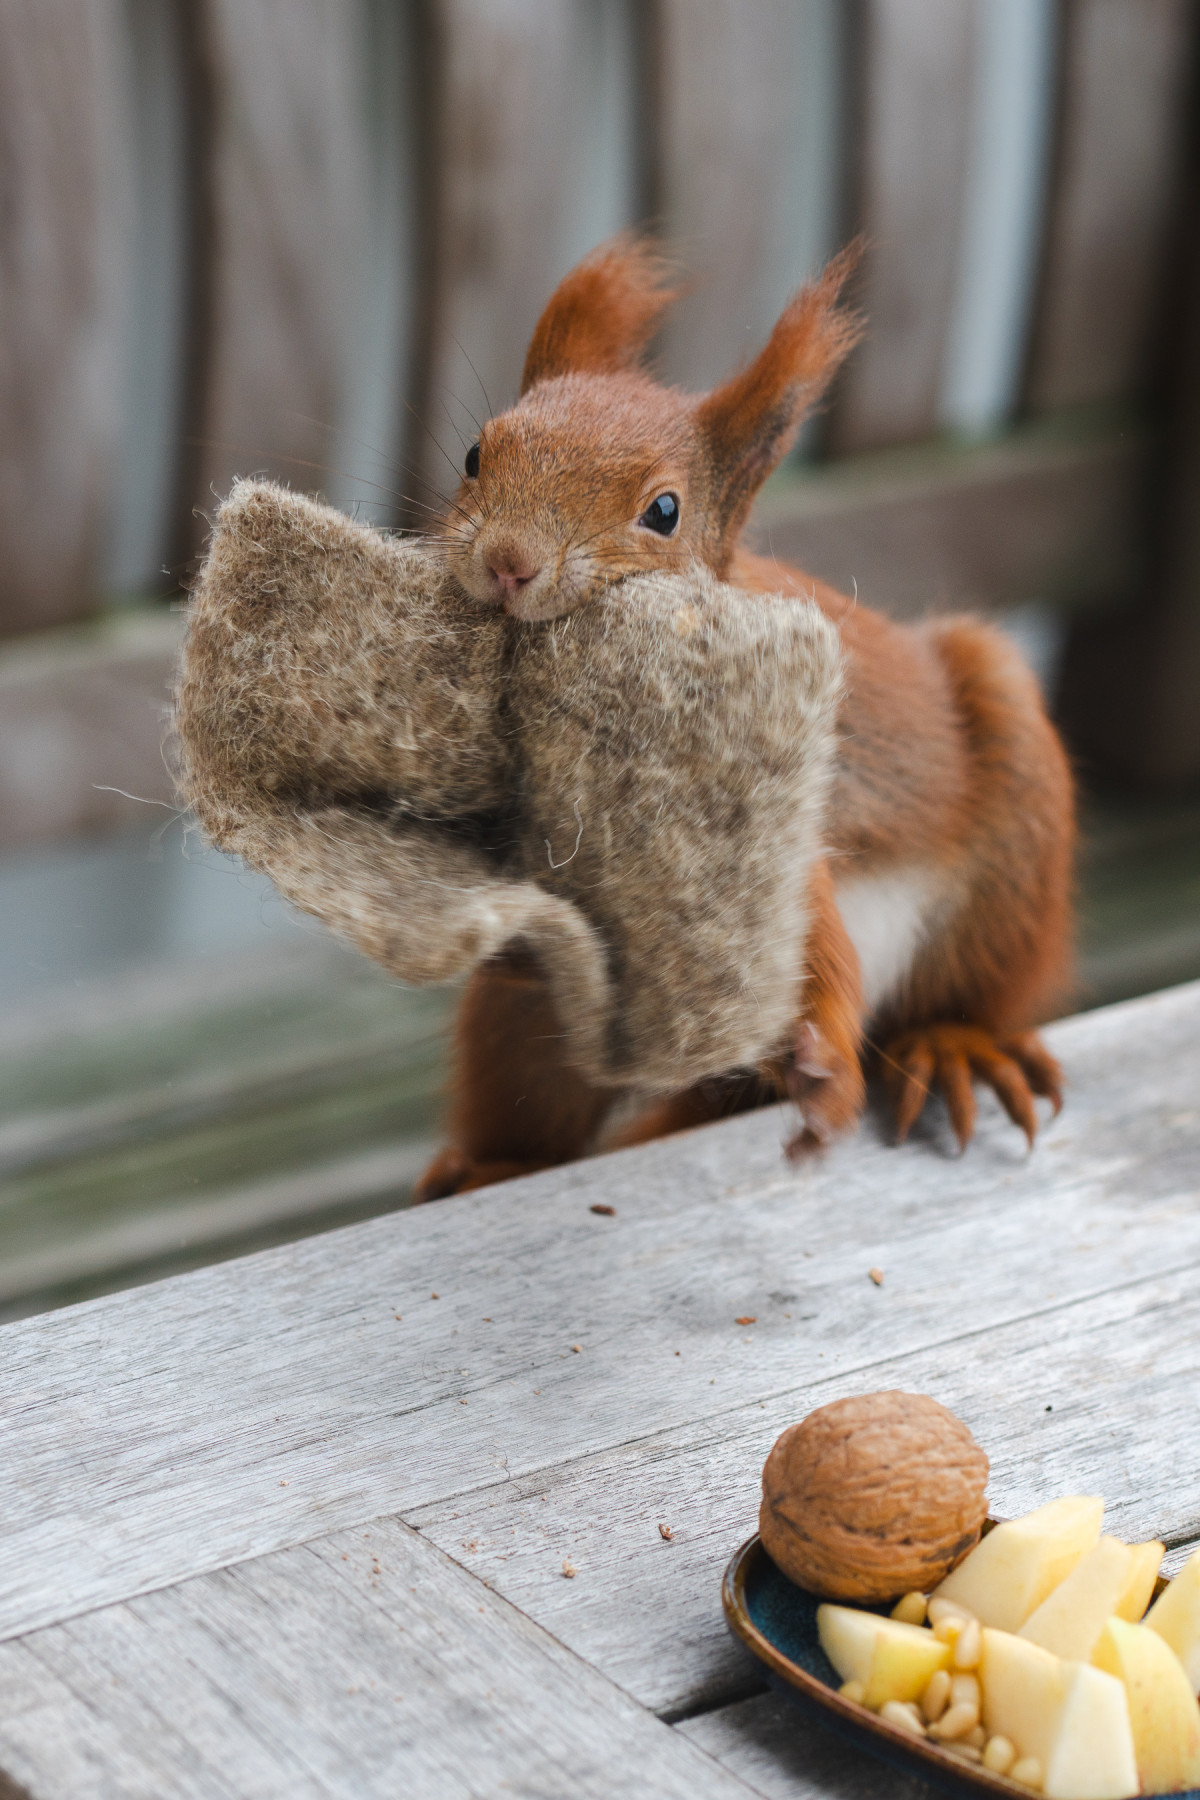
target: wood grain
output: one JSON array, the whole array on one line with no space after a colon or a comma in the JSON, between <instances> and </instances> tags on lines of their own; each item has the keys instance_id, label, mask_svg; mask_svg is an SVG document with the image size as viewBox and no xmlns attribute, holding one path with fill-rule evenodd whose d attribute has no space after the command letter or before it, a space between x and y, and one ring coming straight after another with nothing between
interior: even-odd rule
<instances>
[{"instance_id":1,"label":"wood grain","mask_svg":"<svg viewBox=\"0 0 1200 1800\"><path fill-rule=\"evenodd\" d=\"M626 1790L671 1800L733 1800L752 1791L699 1748L650 1717L601 1676L396 1521L379 1521L368 1530L341 1534L88 1616L0 1649L0 1761L36 1800L245 1800L391 1799L437 1800L508 1793L606 1800Z\"/></svg>"},{"instance_id":2,"label":"wood grain","mask_svg":"<svg viewBox=\"0 0 1200 1800\"><path fill-rule=\"evenodd\" d=\"M1145 389L1156 330L1164 321L1163 282L1177 192L1195 12L1189 0L1065 0L1056 167L1051 193L1039 308L1031 345L1026 401L1034 409L1127 397Z\"/></svg>"},{"instance_id":3,"label":"wood grain","mask_svg":"<svg viewBox=\"0 0 1200 1800\"><path fill-rule=\"evenodd\" d=\"M207 240L202 247L207 316L193 318L193 415L187 424L195 453L183 475L183 509L211 510L214 492L225 493L235 473L268 472L304 490L325 488L345 449L337 440L352 394L353 323L360 315L361 288L368 278L367 217L368 142L361 83L359 8L328 0L205 0L196 17L206 81L203 156L198 172ZM201 543L206 522L200 517L192 531L192 550Z\"/></svg>"},{"instance_id":4,"label":"wood grain","mask_svg":"<svg viewBox=\"0 0 1200 1800\"><path fill-rule=\"evenodd\" d=\"M828 426L828 444L837 454L930 436L938 424L942 370L954 298L970 135L974 10L953 0L864 0L856 82L857 114L848 121L851 143L857 147L855 228L866 232L870 246L858 295L869 326L868 335L847 366Z\"/></svg>"},{"instance_id":5,"label":"wood grain","mask_svg":"<svg viewBox=\"0 0 1200 1800\"><path fill-rule=\"evenodd\" d=\"M970 1329L983 1332L1138 1281L1168 1277L1200 1260L1195 1069L1200 1047L1200 988L1191 987L1065 1023L1050 1034L1073 1083L1066 1111L1027 1159L1013 1129L985 1106L979 1140L961 1162L947 1157L937 1127L899 1153L867 1129L820 1164L789 1172L779 1154L787 1122L772 1112L313 1240L0 1330L0 1628L8 1635L381 1514L415 1508L790 1393L830 1371L842 1378L954 1342L963 1331L949 1298L970 1270ZM616 1205L615 1219L591 1214L593 1200ZM870 1265L886 1270L883 1289L866 1279Z\"/></svg>"},{"instance_id":6,"label":"wood grain","mask_svg":"<svg viewBox=\"0 0 1200 1800\"><path fill-rule=\"evenodd\" d=\"M121 99L118 56L121 10L114 0L12 0L0 10L0 183L4 193L3 246L0 262L0 521L0 633L82 617L95 605L111 457L116 444L119 398L116 374L122 346L122 230L124 219L117 136Z\"/></svg>"},{"instance_id":7,"label":"wood grain","mask_svg":"<svg viewBox=\"0 0 1200 1800\"><path fill-rule=\"evenodd\" d=\"M841 184L842 20L828 0L667 0L659 9L661 49L656 68L659 212L668 243L687 265L694 287L670 318L663 336L664 377L694 390L710 387L747 361L764 341L790 294L835 248Z\"/></svg>"}]
</instances>

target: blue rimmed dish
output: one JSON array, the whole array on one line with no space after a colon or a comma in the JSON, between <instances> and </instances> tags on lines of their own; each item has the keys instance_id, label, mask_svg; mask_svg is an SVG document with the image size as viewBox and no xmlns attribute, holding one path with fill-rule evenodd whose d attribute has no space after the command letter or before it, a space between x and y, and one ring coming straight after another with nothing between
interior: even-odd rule
<instances>
[{"instance_id":1,"label":"blue rimmed dish","mask_svg":"<svg viewBox=\"0 0 1200 1800\"><path fill-rule=\"evenodd\" d=\"M729 1630L763 1667L772 1686L810 1710L830 1730L884 1762L960 1796L986 1794L1031 1799L1032 1790L969 1761L932 1741L909 1735L838 1692L840 1679L820 1647L816 1617L820 1599L799 1587L778 1571L756 1533L741 1546L726 1569L721 1594ZM1171 1796L1171 1800L1200 1800L1200 1788Z\"/></svg>"}]
</instances>

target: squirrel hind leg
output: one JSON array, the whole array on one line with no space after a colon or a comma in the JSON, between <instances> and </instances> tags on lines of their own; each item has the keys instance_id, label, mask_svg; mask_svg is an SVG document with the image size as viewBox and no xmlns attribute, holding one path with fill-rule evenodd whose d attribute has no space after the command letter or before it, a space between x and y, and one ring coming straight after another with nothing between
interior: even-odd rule
<instances>
[{"instance_id":1,"label":"squirrel hind leg","mask_svg":"<svg viewBox=\"0 0 1200 1800\"><path fill-rule=\"evenodd\" d=\"M945 1023L918 1027L890 1040L881 1051L884 1081L892 1104L898 1140L903 1143L935 1088L944 1100L961 1153L973 1137L976 1114L974 1083L989 1086L1032 1148L1038 1128L1034 1096L1049 1099L1055 1115L1062 1106L1062 1075L1058 1064L1035 1032L997 1034L983 1026Z\"/></svg>"}]
</instances>

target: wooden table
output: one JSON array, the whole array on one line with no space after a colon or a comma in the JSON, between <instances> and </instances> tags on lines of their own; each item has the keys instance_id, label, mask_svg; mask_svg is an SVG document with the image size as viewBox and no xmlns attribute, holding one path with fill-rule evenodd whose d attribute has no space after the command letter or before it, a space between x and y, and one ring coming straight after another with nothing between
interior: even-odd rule
<instances>
[{"instance_id":1,"label":"wooden table","mask_svg":"<svg viewBox=\"0 0 1200 1800\"><path fill-rule=\"evenodd\" d=\"M1072 1082L1066 1109L1028 1157L1018 1135L985 1100L978 1140L962 1160L949 1155L944 1118L899 1151L875 1121L819 1162L792 1172L779 1152L787 1121L773 1110L492 1191L404 1212L0 1330L0 1770L0 1791L63 1800L352 1796L794 1796L919 1794L767 1695L721 1623L719 1575L755 1522L760 1466L777 1432L824 1400L893 1385L932 1393L964 1416L991 1455L993 1506L1010 1514L1064 1491L1103 1491L1117 1535L1166 1537L1176 1563L1200 1533L1200 983L1061 1023L1050 1034Z\"/></svg>"}]
</instances>

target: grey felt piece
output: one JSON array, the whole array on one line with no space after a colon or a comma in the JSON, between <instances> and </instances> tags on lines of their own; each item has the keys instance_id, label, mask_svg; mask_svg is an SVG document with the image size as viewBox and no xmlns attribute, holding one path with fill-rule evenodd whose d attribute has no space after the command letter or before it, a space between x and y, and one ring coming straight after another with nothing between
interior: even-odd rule
<instances>
[{"instance_id":1,"label":"grey felt piece","mask_svg":"<svg viewBox=\"0 0 1200 1800\"><path fill-rule=\"evenodd\" d=\"M221 507L193 601L176 698L180 790L210 840L270 875L282 893L407 982L451 981L509 945L533 950L550 980L570 1059L597 1083L662 1091L762 1059L784 1043L802 985L808 875L819 848L842 676L838 634L810 602L744 594L698 569L688 576L641 576L614 584L581 610L551 621L522 622L466 599L444 572L436 542L400 542L268 483L240 482Z\"/></svg>"}]
</instances>

